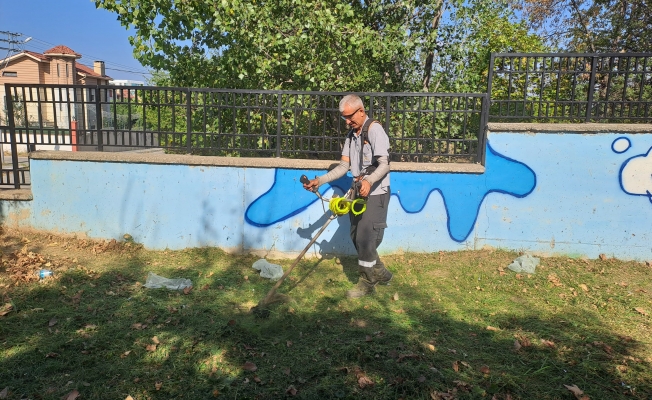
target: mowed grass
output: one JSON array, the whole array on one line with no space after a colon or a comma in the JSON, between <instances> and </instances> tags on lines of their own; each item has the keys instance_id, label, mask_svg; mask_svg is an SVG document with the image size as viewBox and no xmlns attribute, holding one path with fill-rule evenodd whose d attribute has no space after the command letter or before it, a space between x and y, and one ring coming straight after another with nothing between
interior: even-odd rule
<instances>
[{"instance_id":1,"label":"mowed grass","mask_svg":"<svg viewBox=\"0 0 652 400\"><path fill-rule=\"evenodd\" d=\"M279 398L330 399L581 399L564 385L581 391L591 399L652 399L652 343L651 322L652 268L645 263L600 259L543 258L534 275L516 274L506 268L520 254L503 250L446 252L431 254L399 254L383 257L395 277L390 286L378 287L376 296L353 300L344 296L357 280L355 258L304 259L280 289L291 300L272 306L269 318L258 319L249 312L274 284L250 267L259 257L230 255L212 247L179 251L148 251L135 244L98 242L36 233L5 231L0 238L3 265L0 269L0 305L5 315L0 317L0 397L10 399L179 399L275 399ZM189 293L143 287L148 271L170 278L190 278L194 286ZM31 256L34 262L23 267L30 275L40 262L54 270L54 277L39 281L17 280L16 257L26 261ZM287 268L292 260L270 260Z\"/></svg>"}]
</instances>

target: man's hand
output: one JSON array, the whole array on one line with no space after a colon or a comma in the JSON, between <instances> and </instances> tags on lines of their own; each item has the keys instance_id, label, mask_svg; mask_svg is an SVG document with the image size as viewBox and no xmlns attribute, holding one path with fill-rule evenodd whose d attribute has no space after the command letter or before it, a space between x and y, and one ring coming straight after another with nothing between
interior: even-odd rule
<instances>
[{"instance_id":1,"label":"man's hand","mask_svg":"<svg viewBox=\"0 0 652 400\"><path fill-rule=\"evenodd\" d=\"M361 185L360 186L359 193L361 197L368 197L369 194L371 189L371 184L367 181L363 179L360 182Z\"/></svg>"},{"instance_id":2,"label":"man's hand","mask_svg":"<svg viewBox=\"0 0 652 400\"><path fill-rule=\"evenodd\" d=\"M319 185L319 182L317 178L310 180L306 183L303 183L304 190L305 189L309 191L314 192L318 189Z\"/></svg>"}]
</instances>

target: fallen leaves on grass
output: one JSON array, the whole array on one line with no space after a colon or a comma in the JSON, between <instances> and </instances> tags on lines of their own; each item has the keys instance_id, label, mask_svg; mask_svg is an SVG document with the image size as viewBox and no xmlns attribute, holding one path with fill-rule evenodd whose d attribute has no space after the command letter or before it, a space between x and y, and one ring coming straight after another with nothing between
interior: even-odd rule
<instances>
[{"instance_id":1,"label":"fallen leaves on grass","mask_svg":"<svg viewBox=\"0 0 652 400\"><path fill-rule=\"evenodd\" d=\"M74 390L72 391L66 395L65 394L62 398L62 400L73 400L77 399L80 395L80 393L76 390Z\"/></svg>"},{"instance_id":2,"label":"fallen leaves on grass","mask_svg":"<svg viewBox=\"0 0 652 400\"><path fill-rule=\"evenodd\" d=\"M3 317L9 313L13 310L13 308L12 304L8 303L7 303L0 307L0 317Z\"/></svg>"},{"instance_id":3,"label":"fallen leaves on grass","mask_svg":"<svg viewBox=\"0 0 652 400\"><path fill-rule=\"evenodd\" d=\"M0 258L0 267L4 268L8 274L10 279L16 284L35 282L39 280L38 271L43 268L47 268L54 271L62 267L61 263L52 259L48 258L41 254L29 251L25 245L21 250L11 253L5 257Z\"/></svg>"},{"instance_id":4,"label":"fallen leaves on grass","mask_svg":"<svg viewBox=\"0 0 652 400\"><path fill-rule=\"evenodd\" d=\"M126 400L134 400L132 396L128 395L125 399Z\"/></svg>"},{"instance_id":5,"label":"fallen leaves on grass","mask_svg":"<svg viewBox=\"0 0 652 400\"><path fill-rule=\"evenodd\" d=\"M576 399L581 400L590 400L590 398L586 395L584 395L584 392L579 388L575 385L567 385L563 384L568 390L572 392Z\"/></svg>"},{"instance_id":6,"label":"fallen leaves on grass","mask_svg":"<svg viewBox=\"0 0 652 400\"><path fill-rule=\"evenodd\" d=\"M500 331L500 329L492 326L488 326L487 325L486 330L493 331Z\"/></svg>"},{"instance_id":7,"label":"fallen leaves on grass","mask_svg":"<svg viewBox=\"0 0 652 400\"><path fill-rule=\"evenodd\" d=\"M155 384L155 388L157 391L160 390L163 384L163 382L161 381L157 381Z\"/></svg>"},{"instance_id":8,"label":"fallen leaves on grass","mask_svg":"<svg viewBox=\"0 0 652 400\"><path fill-rule=\"evenodd\" d=\"M452 400L456 399L455 394L434 391L430 393L430 395L432 400Z\"/></svg>"},{"instance_id":9,"label":"fallen leaves on grass","mask_svg":"<svg viewBox=\"0 0 652 400\"><path fill-rule=\"evenodd\" d=\"M245 362L245 363L242 368L246 371L253 372L257 370L257 366L254 363L250 362Z\"/></svg>"},{"instance_id":10,"label":"fallen leaves on grass","mask_svg":"<svg viewBox=\"0 0 652 400\"><path fill-rule=\"evenodd\" d=\"M9 389L10 388L6 387L1 391L0 392L0 399L7 399L8 395L8 391Z\"/></svg>"},{"instance_id":11,"label":"fallen leaves on grass","mask_svg":"<svg viewBox=\"0 0 652 400\"><path fill-rule=\"evenodd\" d=\"M490 374L490 369L489 367L485 365L480 368L480 372L487 375Z\"/></svg>"},{"instance_id":12,"label":"fallen leaves on grass","mask_svg":"<svg viewBox=\"0 0 652 400\"><path fill-rule=\"evenodd\" d=\"M292 396L296 396L297 392L297 390L294 386L291 385L286 389L285 393L290 395Z\"/></svg>"},{"instance_id":13,"label":"fallen leaves on grass","mask_svg":"<svg viewBox=\"0 0 652 400\"><path fill-rule=\"evenodd\" d=\"M354 371L357 379L358 386L362 389L366 388L367 387L372 387L376 384L375 383L372 379L368 377L364 371L359 368L356 367Z\"/></svg>"},{"instance_id":14,"label":"fallen leaves on grass","mask_svg":"<svg viewBox=\"0 0 652 400\"><path fill-rule=\"evenodd\" d=\"M547 278L548 278L548 281L557 287L562 286L562 284L559 278L554 274L549 274Z\"/></svg>"},{"instance_id":15,"label":"fallen leaves on grass","mask_svg":"<svg viewBox=\"0 0 652 400\"><path fill-rule=\"evenodd\" d=\"M392 300L394 301L398 301L399 300L399 296L398 293L396 293L392 296Z\"/></svg>"},{"instance_id":16,"label":"fallen leaves on grass","mask_svg":"<svg viewBox=\"0 0 652 400\"><path fill-rule=\"evenodd\" d=\"M49 321L48 326L51 327L55 326L58 322L58 320L54 317Z\"/></svg>"},{"instance_id":17,"label":"fallen leaves on grass","mask_svg":"<svg viewBox=\"0 0 652 400\"><path fill-rule=\"evenodd\" d=\"M190 294L193 288L192 286L189 286L183 289L183 294L186 295Z\"/></svg>"},{"instance_id":18,"label":"fallen leaves on grass","mask_svg":"<svg viewBox=\"0 0 652 400\"><path fill-rule=\"evenodd\" d=\"M634 310L641 314L645 316L647 316L649 315L648 312L644 309L640 307L636 307L635 309L634 307Z\"/></svg>"},{"instance_id":19,"label":"fallen leaves on grass","mask_svg":"<svg viewBox=\"0 0 652 400\"><path fill-rule=\"evenodd\" d=\"M541 339L541 343L545 346L552 348L556 347L556 344L553 342L545 339Z\"/></svg>"}]
</instances>

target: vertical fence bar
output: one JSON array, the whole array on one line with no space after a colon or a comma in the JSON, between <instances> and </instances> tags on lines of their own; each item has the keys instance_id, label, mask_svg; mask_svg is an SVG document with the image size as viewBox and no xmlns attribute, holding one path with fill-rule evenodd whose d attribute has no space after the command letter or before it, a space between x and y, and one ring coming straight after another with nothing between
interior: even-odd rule
<instances>
[{"instance_id":1,"label":"vertical fence bar","mask_svg":"<svg viewBox=\"0 0 652 400\"><path fill-rule=\"evenodd\" d=\"M187 154L192 154L192 141L191 136L192 132L191 109L191 97L192 99L191 93L192 93L190 88L185 88L186 96L186 124L187 122L186 131L186 138Z\"/></svg>"},{"instance_id":2,"label":"vertical fence bar","mask_svg":"<svg viewBox=\"0 0 652 400\"><path fill-rule=\"evenodd\" d=\"M585 119L585 123L590 122L592 116L591 112L592 108L594 93L594 89L596 76L597 60L597 56L593 55L592 57L590 79L588 91L587 107Z\"/></svg>"},{"instance_id":3,"label":"vertical fence bar","mask_svg":"<svg viewBox=\"0 0 652 400\"><path fill-rule=\"evenodd\" d=\"M11 88L10 84L5 83L5 89L7 108L7 113L10 141L10 146L12 154L12 164L14 184L14 189L20 189L20 179L18 159L18 154L16 136L16 131L14 117L14 110L13 103L14 99L11 92Z\"/></svg>"},{"instance_id":4,"label":"vertical fence bar","mask_svg":"<svg viewBox=\"0 0 652 400\"><path fill-rule=\"evenodd\" d=\"M492 97L491 96L494 72L495 62L495 54L491 53L489 68L488 72L487 89L487 101L490 102ZM487 114L489 113L490 107L488 107L487 110ZM487 116L487 123L488 121L488 114ZM483 102L484 104L484 99Z\"/></svg>"},{"instance_id":5,"label":"vertical fence bar","mask_svg":"<svg viewBox=\"0 0 652 400\"><path fill-rule=\"evenodd\" d=\"M485 165L486 157L486 137L488 133L488 126L490 107L490 94L489 92L480 97L482 103L481 108L481 121L479 130L478 135L478 142L477 157L476 162L480 163L481 165Z\"/></svg>"},{"instance_id":6,"label":"vertical fence bar","mask_svg":"<svg viewBox=\"0 0 652 400\"><path fill-rule=\"evenodd\" d=\"M281 141L282 119L282 92L277 92L277 134L276 157L279 158L281 157Z\"/></svg>"},{"instance_id":7,"label":"vertical fence bar","mask_svg":"<svg viewBox=\"0 0 652 400\"><path fill-rule=\"evenodd\" d=\"M101 105L100 94L100 90L99 85L96 85L94 89L95 91L95 101L96 123L96 128L98 139L98 151L103 151L103 147L102 120Z\"/></svg>"}]
</instances>

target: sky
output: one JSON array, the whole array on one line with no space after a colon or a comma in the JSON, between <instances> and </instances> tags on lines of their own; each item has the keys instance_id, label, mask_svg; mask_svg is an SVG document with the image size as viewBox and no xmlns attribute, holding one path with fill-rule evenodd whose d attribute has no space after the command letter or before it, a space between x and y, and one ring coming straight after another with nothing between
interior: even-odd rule
<instances>
[{"instance_id":1,"label":"sky","mask_svg":"<svg viewBox=\"0 0 652 400\"><path fill-rule=\"evenodd\" d=\"M33 38L28 42L22 45L22 49L40 53L57 45L65 45L83 56L77 61L91 67L94 60L101 60L105 62L106 74L115 79L127 79L145 81L149 78L148 69L135 60L128 39L131 33L118 22L115 14L102 9L96 9L94 2L90 0L0 0L0 30L24 34L20 39ZM0 50L0 59L5 58L7 50ZM0 47L7 47L5 42L0 42Z\"/></svg>"}]
</instances>

